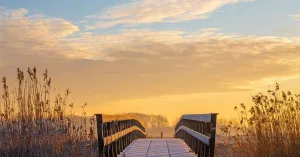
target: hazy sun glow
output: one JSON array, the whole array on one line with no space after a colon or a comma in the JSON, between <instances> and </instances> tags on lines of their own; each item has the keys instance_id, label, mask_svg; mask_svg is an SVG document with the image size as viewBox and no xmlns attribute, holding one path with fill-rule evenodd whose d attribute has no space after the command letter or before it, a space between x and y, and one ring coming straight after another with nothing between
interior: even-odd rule
<instances>
[{"instance_id":1,"label":"hazy sun glow","mask_svg":"<svg viewBox=\"0 0 300 157\"><path fill-rule=\"evenodd\" d=\"M171 122L184 113L203 113L212 112L219 113L223 117L235 117L233 107L241 103L251 103L251 96L257 92L265 92L278 81L282 88L300 92L300 86L295 86L300 80L300 1L294 0L283 1L279 0L212 0L208 1L200 0L181 1L177 0L145 0L133 1L129 0L108 2L103 0L88 3L79 0L75 0L72 4L55 0L41 6L42 2L33 2L29 4L20 0L13 0L0 3L0 77L7 76L9 84L15 85L17 81L15 72L18 67L25 70L29 67L37 66L40 75L44 69L48 69L55 85L61 91L69 87L71 91L71 100L79 106L85 102L89 104L87 110L90 115L97 113L115 113L136 112L151 114L159 114L167 116ZM72 9L65 11L71 4Z\"/></svg>"}]
</instances>

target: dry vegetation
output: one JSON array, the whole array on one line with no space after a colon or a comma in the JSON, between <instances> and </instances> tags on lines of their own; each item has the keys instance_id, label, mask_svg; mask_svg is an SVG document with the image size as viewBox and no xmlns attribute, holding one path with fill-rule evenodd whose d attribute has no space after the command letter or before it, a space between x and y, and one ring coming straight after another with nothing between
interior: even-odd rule
<instances>
[{"instance_id":1,"label":"dry vegetation","mask_svg":"<svg viewBox=\"0 0 300 157\"><path fill-rule=\"evenodd\" d=\"M2 80L3 89L0 101L0 157L13 156L32 156L30 157L39 156L97 156L97 147L93 128L88 126L93 126L95 122L93 118L88 118L85 111L86 103L82 107L82 114L78 124L78 116L75 116L73 110L73 103L68 103L67 99L70 92L67 89L64 95L57 95L52 102L50 98L51 84L51 79L48 75L47 69L43 75L43 83L38 82L36 68L31 69L29 67L25 75L23 71L18 69L17 72L18 86L10 93L5 76Z\"/></svg>"},{"instance_id":2,"label":"dry vegetation","mask_svg":"<svg viewBox=\"0 0 300 157\"><path fill-rule=\"evenodd\" d=\"M234 126L230 123L221 127L222 132L228 137L224 144L218 147L222 147L223 152L218 151L218 156L257 157L296 157L300 156L300 94L292 94L290 91L286 92L280 90L277 83L275 90L270 90L265 94L259 93L253 97L253 107L252 105L249 111L243 103L239 107L235 107L239 115L239 124ZM235 131L234 135L229 129L233 128Z\"/></svg>"},{"instance_id":3,"label":"dry vegetation","mask_svg":"<svg viewBox=\"0 0 300 157\"><path fill-rule=\"evenodd\" d=\"M0 101L0 156L6 157L15 156L97 156L97 146L94 127L95 122L94 118L87 117L85 110L86 104L82 106L82 116L75 116L73 111L74 105L68 102L68 98L70 91L66 90L64 95L58 95L51 100L51 79L48 75L47 69L43 74L43 80L41 84L38 80L36 69L28 69L25 75L23 71L17 69L18 86L10 92L8 87L6 78L2 78L2 91ZM223 120L222 123L227 123L219 128L226 137L223 144L217 144L217 156L257 157L263 156L270 157L289 157L300 156L300 94L292 94L290 91L286 92L280 90L277 83L275 90L270 90L265 94L259 93L253 97L253 105L248 110L244 104L239 107L235 107L239 115L239 122L234 123ZM139 119L148 128L163 128L168 126L168 122L165 117L152 115L130 114L115 115L117 116L104 115L104 121L118 120L132 118Z\"/></svg>"},{"instance_id":4,"label":"dry vegetation","mask_svg":"<svg viewBox=\"0 0 300 157\"><path fill-rule=\"evenodd\" d=\"M70 93L68 88L63 95L58 94L53 97L53 92L51 95L52 84L49 76L47 70L43 73L42 77L43 81L39 83L36 68L28 69L25 73L17 68L17 77L18 85L13 90L9 90L5 76L2 80L2 89L0 101L0 157L31 156L31 157L40 156L98 156L96 137L96 132L95 117L87 117L85 110L87 104L82 105L82 116L75 115L73 109L75 105L67 100ZM157 115L144 115L136 113L130 114L108 115L103 115L103 122L110 121L128 119L136 119L147 128L162 127L168 124L165 117Z\"/></svg>"}]
</instances>

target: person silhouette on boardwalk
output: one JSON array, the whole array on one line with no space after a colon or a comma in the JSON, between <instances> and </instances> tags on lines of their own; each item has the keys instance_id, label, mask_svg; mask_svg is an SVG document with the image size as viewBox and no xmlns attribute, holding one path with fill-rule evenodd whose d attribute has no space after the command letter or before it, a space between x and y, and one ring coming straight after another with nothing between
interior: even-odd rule
<instances>
[{"instance_id":1,"label":"person silhouette on boardwalk","mask_svg":"<svg viewBox=\"0 0 300 157\"><path fill-rule=\"evenodd\" d=\"M163 132L160 133L161 137L162 139L163 137Z\"/></svg>"}]
</instances>

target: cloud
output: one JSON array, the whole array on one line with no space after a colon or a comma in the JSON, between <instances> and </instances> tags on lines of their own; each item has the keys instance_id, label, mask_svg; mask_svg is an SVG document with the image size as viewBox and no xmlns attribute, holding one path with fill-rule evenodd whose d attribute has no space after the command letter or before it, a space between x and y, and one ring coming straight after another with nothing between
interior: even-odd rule
<instances>
[{"instance_id":1,"label":"cloud","mask_svg":"<svg viewBox=\"0 0 300 157\"><path fill-rule=\"evenodd\" d=\"M64 57L75 58L90 57L80 52L85 48L77 47L75 46L79 45L73 37L80 32L79 27L63 19L59 18L46 17L46 16L40 14L28 15L28 11L25 9L12 10L6 9L2 9L0 12L0 44L2 48L9 49L21 49L28 50L27 53L44 55L47 54L50 56Z\"/></svg>"},{"instance_id":2,"label":"cloud","mask_svg":"<svg viewBox=\"0 0 300 157\"><path fill-rule=\"evenodd\" d=\"M132 79L132 81L116 84L127 89L130 85L142 93L147 94L157 93L160 94L174 94L225 91L233 91L243 89L251 89L253 82L259 83L259 80L268 80L268 78L278 78L279 81L300 74L299 62L300 58L300 44L298 38L289 38L269 36L262 37L256 36L246 36L235 34L222 34L219 29L210 28L191 33L183 31L162 31L140 30L125 30L119 33L103 35L95 35L91 34L83 37L87 40L94 41L98 41L101 51L106 52L108 56L115 58L114 62L123 66L114 73L120 73L125 78ZM147 92L141 92L144 88ZM124 74L125 71L130 74Z\"/></svg>"},{"instance_id":3,"label":"cloud","mask_svg":"<svg viewBox=\"0 0 300 157\"><path fill-rule=\"evenodd\" d=\"M83 94L92 95L96 93L102 93L94 97L95 101L100 99L107 100L150 96L155 95L165 95L230 91L247 90L253 88L253 82L257 83L263 80L291 78L300 74L300 37L250 36L246 36L234 33L225 35L220 28L208 28L193 32L189 32L182 30L161 31L124 29L114 33L106 34L95 34L88 32L80 32L77 26L63 19L48 17L41 15L28 15L28 11L23 10L11 11L1 11L0 38L0 53L1 63L7 69L34 65L51 69L56 77L63 78L61 84L71 88L87 92Z\"/></svg>"},{"instance_id":4,"label":"cloud","mask_svg":"<svg viewBox=\"0 0 300 157\"><path fill-rule=\"evenodd\" d=\"M291 17L296 20L300 20L300 14L296 14L292 15L288 15Z\"/></svg>"},{"instance_id":5,"label":"cloud","mask_svg":"<svg viewBox=\"0 0 300 157\"><path fill-rule=\"evenodd\" d=\"M95 25L91 26L86 26L86 29L105 28L111 27L120 24L132 25L139 24L161 22L174 22L208 18L210 13L223 6L226 5L243 1L250 1L248 0L162 0L142 0L138 1L133 1L130 3L124 4L110 8L103 12L97 14L86 16L86 18L99 19L99 21Z\"/></svg>"},{"instance_id":6,"label":"cloud","mask_svg":"<svg viewBox=\"0 0 300 157\"><path fill-rule=\"evenodd\" d=\"M39 15L25 16L29 12L24 9L18 9L20 10L0 12L0 16L2 13L1 23L0 27L2 36L4 36L7 41L15 40L16 41L25 41L29 40L33 38L36 40L40 39L45 40L57 40L65 37L79 30L78 27L73 25L69 22L62 19L56 18L44 18L43 15Z\"/></svg>"}]
</instances>

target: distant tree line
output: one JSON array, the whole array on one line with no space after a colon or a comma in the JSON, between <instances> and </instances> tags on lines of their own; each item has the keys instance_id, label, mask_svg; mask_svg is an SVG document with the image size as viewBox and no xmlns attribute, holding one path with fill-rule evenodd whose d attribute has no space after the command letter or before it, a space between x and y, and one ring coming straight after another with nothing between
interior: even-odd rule
<instances>
[{"instance_id":1,"label":"distant tree line","mask_svg":"<svg viewBox=\"0 0 300 157\"><path fill-rule=\"evenodd\" d=\"M144 124L146 128L162 128L169 127L169 123L168 119L164 116L160 115L150 115L138 113L130 113L130 114L135 116L144 123Z\"/></svg>"}]
</instances>

